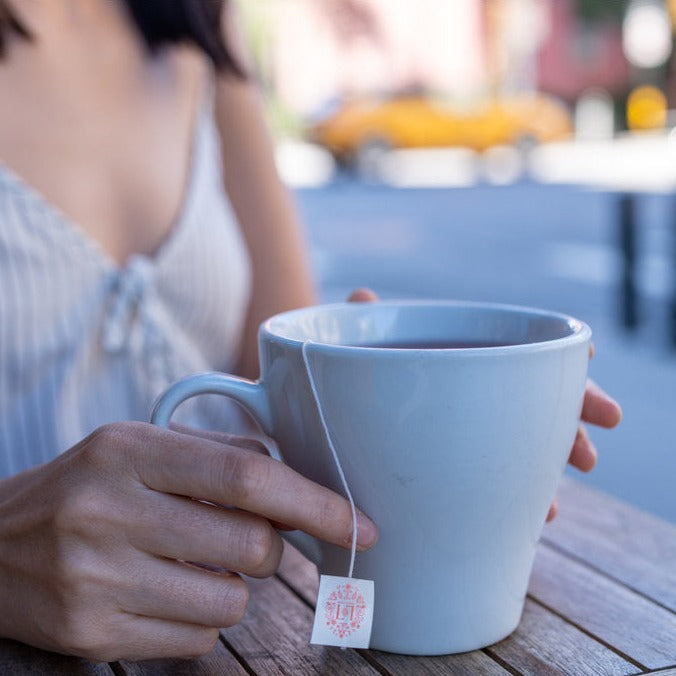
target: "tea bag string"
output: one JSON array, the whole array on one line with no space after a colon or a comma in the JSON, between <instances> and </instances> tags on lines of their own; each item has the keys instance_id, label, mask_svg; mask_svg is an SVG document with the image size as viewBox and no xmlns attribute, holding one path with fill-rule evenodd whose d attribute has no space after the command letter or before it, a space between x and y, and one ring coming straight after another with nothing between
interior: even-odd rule
<instances>
[{"instance_id":1,"label":"tea bag string","mask_svg":"<svg viewBox=\"0 0 676 676\"><path fill-rule=\"evenodd\" d=\"M307 340L302 343L302 354L311 389L328 446L330 450L347 498L350 505L352 517L352 531L351 552L349 568L347 577L352 578L356 554L357 536L357 517L355 504L326 421L316 385L312 372L307 351L307 346L313 341Z\"/></svg>"}]
</instances>

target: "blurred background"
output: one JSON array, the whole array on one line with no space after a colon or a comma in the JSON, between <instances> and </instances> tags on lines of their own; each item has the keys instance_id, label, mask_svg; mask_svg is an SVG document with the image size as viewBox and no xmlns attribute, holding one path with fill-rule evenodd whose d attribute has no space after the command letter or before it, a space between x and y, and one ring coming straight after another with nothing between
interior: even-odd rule
<instances>
[{"instance_id":1,"label":"blurred background","mask_svg":"<svg viewBox=\"0 0 676 676\"><path fill-rule=\"evenodd\" d=\"M592 325L596 350L589 374L622 403L625 419L615 431L589 430L599 450L599 466L588 476L568 470L578 478L675 523L676 519L676 0L371 0L238 0L276 140L279 170L294 192L307 232L313 262L324 301L343 300L354 287L370 286L383 297L417 297L485 300L546 307L577 316Z\"/></svg>"}]
</instances>

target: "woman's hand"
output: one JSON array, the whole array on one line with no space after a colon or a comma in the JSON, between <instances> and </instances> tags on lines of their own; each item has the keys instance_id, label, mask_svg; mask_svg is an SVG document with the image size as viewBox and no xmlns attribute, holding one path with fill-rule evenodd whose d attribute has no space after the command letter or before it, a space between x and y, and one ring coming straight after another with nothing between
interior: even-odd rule
<instances>
[{"instance_id":1,"label":"woman's hand","mask_svg":"<svg viewBox=\"0 0 676 676\"><path fill-rule=\"evenodd\" d=\"M378 300L378 297L376 293L370 289L366 288L358 288L352 292L348 298L348 302L374 302Z\"/></svg>"},{"instance_id":2,"label":"woman's hand","mask_svg":"<svg viewBox=\"0 0 676 676\"><path fill-rule=\"evenodd\" d=\"M224 444L205 434L172 431L142 423L121 423L104 426L52 462L0 481L0 634L46 649L103 661L197 655L210 651L218 639L218 629L238 622L245 612L249 590L237 572L260 578L272 574L278 566L283 544L272 523L283 523L349 549L352 533L352 517L348 501L259 451L256 441L224 437ZM362 550L375 543L376 527L362 514L358 514L358 545Z\"/></svg>"}]
</instances>

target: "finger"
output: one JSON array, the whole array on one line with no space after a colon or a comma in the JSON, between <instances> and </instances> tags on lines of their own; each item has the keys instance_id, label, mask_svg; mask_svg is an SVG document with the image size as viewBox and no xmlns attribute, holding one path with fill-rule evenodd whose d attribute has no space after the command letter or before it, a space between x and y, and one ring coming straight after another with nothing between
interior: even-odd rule
<instances>
[{"instance_id":1,"label":"finger","mask_svg":"<svg viewBox=\"0 0 676 676\"><path fill-rule=\"evenodd\" d=\"M569 458L569 464L584 472L588 472L592 470L596 463L597 459L597 451L588 434L584 426L579 426L577 433Z\"/></svg>"},{"instance_id":2,"label":"finger","mask_svg":"<svg viewBox=\"0 0 676 676\"><path fill-rule=\"evenodd\" d=\"M107 633L101 648L87 651L77 651L79 655L98 661L111 662L124 659L132 661L163 658L181 658L186 659L195 658L208 653L215 647L219 637L218 628L165 620L126 613L119 625L119 631Z\"/></svg>"},{"instance_id":3,"label":"finger","mask_svg":"<svg viewBox=\"0 0 676 676\"><path fill-rule=\"evenodd\" d=\"M174 432L138 422L139 432L144 435L143 459L137 462L139 479L147 486L158 491L186 496L221 504L227 504L303 531L339 546L350 547L352 538L352 513L347 500L330 490L305 478L279 461L244 449ZM376 526L359 511L357 517L357 543L361 550L374 544L377 537Z\"/></svg>"},{"instance_id":4,"label":"finger","mask_svg":"<svg viewBox=\"0 0 676 676\"><path fill-rule=\"evenodd\" d=\"M268 520L240 510L227 509L182 497L154 493L146 506L140 512L137 520L128 526L128 539L136 549L164 558L198 562L256 577L267 577L275 572L280 562L283 546L281 538Z\"/></svg>"},{"instance_id":5,"label":"finger","mask_svg":"<svg viewBox=\"0 0 676 676\"><path fill-rule=\"evenodd\" d=\"M372 302L377 301L378 298L376 293L370 289L366 288L358 288L352 292L348 298L348 302Z\"/></svg>"},{"instance_id":6,"label":"finger","mask_svg":"<svg viewBox=\"0 0 676 676\"><path fill-rule=\"evenodd\" d=\"M593 343L594 342L590 342L589 347L589 359L591 359L594 357L595 351L595 347Z\"/></svg>"},{"instance_id":7,"label":"finger","mask_svg":"<svg viewBox=\"0 0 676 676\"><path fill-rule=\"evenodd\" d=\"M226 572L217 572L176 561L147 557L145 561L135 567L133 584L119 594L118 603L125 612L140 616L151 617L168 621L210 627L227 627L238 623L244 615L249 597L247 585L238 575Z\"/></svg>"},{"instance_id":8,"label":"finger","mask_svg":"<svg viewBox=\"0 0 676 676\"><path fill-rule=\"evenodd\" d=\"M269 450L260 439L218 431L214 431L191 427L171 422L170 429L180 433L211 440L224 444L231 445L255 451L267 455L269 454Z\"/></svg>"},{"instance_id":9,"label":"finger","mask_svg":"<svg viewBox=\"0 0 676 676\"><path fill-rule=\"evenodd\" d=\"M608 395L597 385L592 380L588 380L586 387L583 404L581 418L586 422L609 429L614 427L621 421L622 415L622 410L618 403Z\"/></svg>"},{"instance_id":10,"label":"finger","mask_svg":"<svg viewBox=\"0 0 676 676\"><path fill-rule=\"evenodd\" d=\"M556 516L558 512L558 505L555 499L550 506L546 519L547 522L551 522Z\"/></svg>"}]
</instances>

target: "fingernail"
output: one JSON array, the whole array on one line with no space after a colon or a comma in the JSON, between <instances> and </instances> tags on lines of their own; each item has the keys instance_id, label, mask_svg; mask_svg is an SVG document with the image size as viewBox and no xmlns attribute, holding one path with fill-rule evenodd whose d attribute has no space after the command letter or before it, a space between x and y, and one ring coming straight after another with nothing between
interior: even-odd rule
<instances>
[{"instance_id":1,"label":"fingernail","mask_svg":"<svg viewBox=\"0 0 676 676\"><path fill-rule=\"evenodd\" d=\"M377 541L378 533L376 525L364 514L357 509L357 546L359 550L364 550L370 548Z\"/></svg>"},{"instance_id":2,"label":"fingernail","mask_svg":"<svg viewBox=\"0 0 676 676\"><path fill-rule=\"evenodd\" d=\"M611 404L614 408L614 418L610 422L611 428L617 426L621 422L623 415L622 407L620 405L617 401L611 398Z\"/></svg>"}]
</instances>

